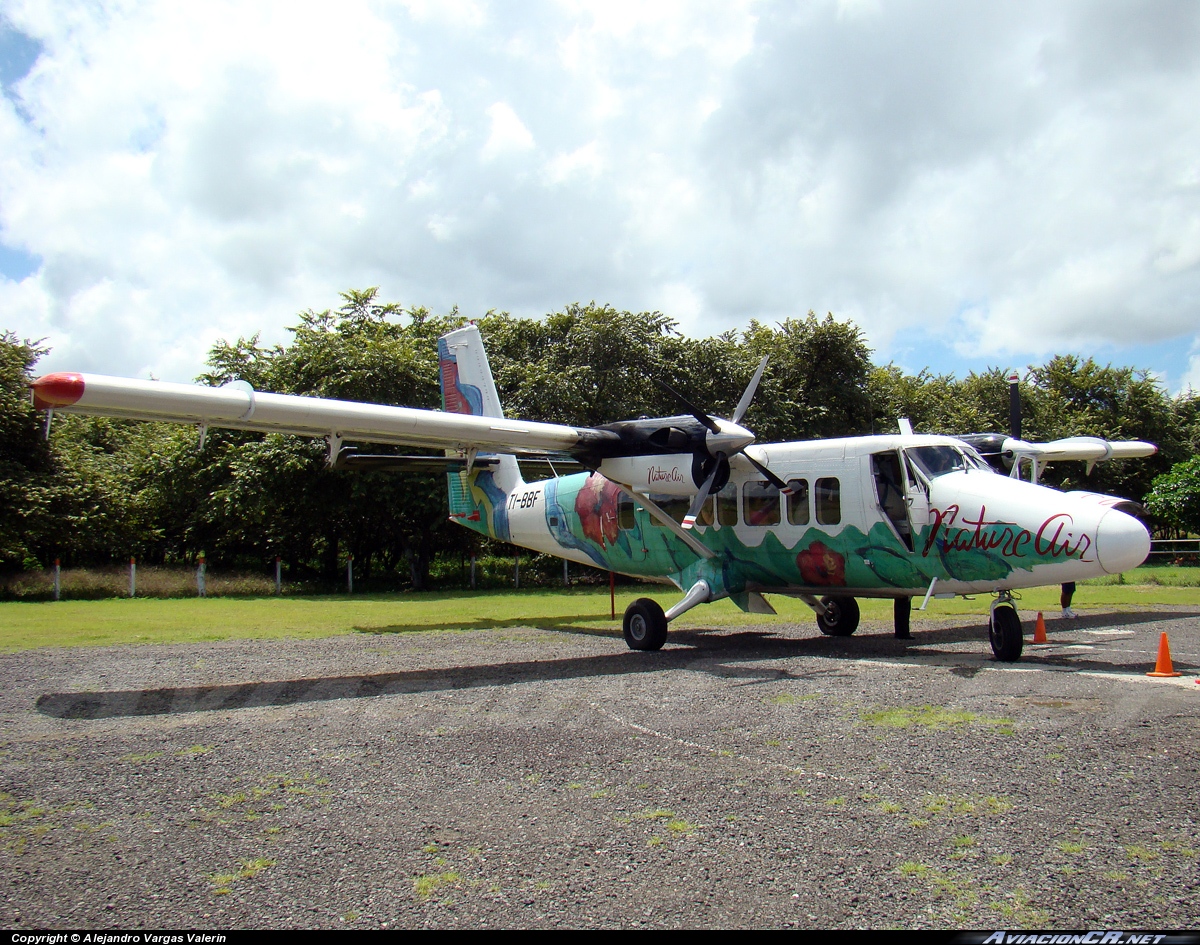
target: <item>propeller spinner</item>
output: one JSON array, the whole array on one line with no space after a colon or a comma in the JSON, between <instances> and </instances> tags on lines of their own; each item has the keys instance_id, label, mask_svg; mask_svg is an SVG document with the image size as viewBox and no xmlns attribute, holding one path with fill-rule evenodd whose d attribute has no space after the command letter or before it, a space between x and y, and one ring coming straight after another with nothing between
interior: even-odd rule
<instances>
[{"instance_id":1,"label":"propeller spinner","mask_svg":"<svg viewBox=\"0 0 1200 945\"><path fill-rule=\"evenodd\" d=\"M746 453L745 449L755 441L754 434L739 424L754 396L768 361L768 356L764 356L742 396L730 421L715 418L702 411L676 390L661 380L655 380L656 384L676 398L707 429L702 448L694 452L694 470L705 478L682 523L682 528L689 529L695 525L700 511L710 494L723 488L729 478L731 457L740 453L769 481L787 495L793 493L787 484L765 466Z\"/></svg>"}]
</instances>

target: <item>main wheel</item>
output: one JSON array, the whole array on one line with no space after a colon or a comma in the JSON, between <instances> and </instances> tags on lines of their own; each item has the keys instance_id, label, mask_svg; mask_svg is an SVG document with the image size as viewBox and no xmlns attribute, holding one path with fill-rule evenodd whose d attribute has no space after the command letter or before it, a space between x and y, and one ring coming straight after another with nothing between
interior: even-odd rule
<instances>
[{"instance_id":1,"label":"main wheel","mask_svg":"<svg viewBox=\"0 0 1200 945\"><path fill-rule=\"evenodd\" d=\"M642 598L631 603L624 613L623 622L623 634L628 647L637 650L658 650L663 646L667 638L668 627L665 615L660 605L652 599Z\"/></svg>"},{"instance_id":2,"label":"main wheel","mask_svg":"<svg viewBox=\"0 0 1200 945\"><path fill-rule=\"evenodd\" d=\"M1021 623L1015 609L1008 605L1000 605L993 608L989 626L989 636L992 649L997 660L1011 662L1019 660L1023 647L1023 637Z\"/></svg>"},{"instance_id":3,"label":"main wheel","mask_svg":"<svg viewBox=\"0 0 1200 945\"><path fill-rule=\"evenodd\" d=\"M838 597L826 596L821 602L826 612L817 616L818 626L823 634L835 636L848 636L854 633L860 621L860 609L855 599L851 597Z\"/></svg>"}]
</instances>

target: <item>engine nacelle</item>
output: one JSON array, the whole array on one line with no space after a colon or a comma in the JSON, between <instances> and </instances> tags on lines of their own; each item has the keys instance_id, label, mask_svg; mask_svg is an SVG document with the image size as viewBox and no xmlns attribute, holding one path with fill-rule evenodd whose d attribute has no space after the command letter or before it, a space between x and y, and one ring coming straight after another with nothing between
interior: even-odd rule
<instances>
[{"instance_id":1,"label":"engine nacelle","mask_svg":"<svg viewBox=\"0 0 1200 945\"><path fill-rule=\"evenodd\" d=\"M693 479L693 458L689 453L641 456L615 457L603 460L597 470L608 479L624 484L639 492L686 496L698 494L700 484Z\"/></svg>"}]
</instances>

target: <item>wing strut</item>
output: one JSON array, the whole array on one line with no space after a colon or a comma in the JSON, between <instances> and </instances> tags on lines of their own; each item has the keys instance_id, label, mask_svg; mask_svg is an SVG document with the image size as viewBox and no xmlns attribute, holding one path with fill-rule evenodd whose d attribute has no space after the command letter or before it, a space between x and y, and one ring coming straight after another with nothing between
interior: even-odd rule
<instances>
[{"instance_id":1,"label":"wing strut","mask_svg":"<svg viewBox=\"0 0 1200 945\"><path fill-rule=\"evenodd\" d=\"M708 559L715 557L715 552L706 546L692 533L684 529L660 507L646 496L631 489L627 486L614 480L608 480L638 504L642 506L662 525L670 530L678 537L693 551L702 558Z\"/></svg>"}]
</instances>

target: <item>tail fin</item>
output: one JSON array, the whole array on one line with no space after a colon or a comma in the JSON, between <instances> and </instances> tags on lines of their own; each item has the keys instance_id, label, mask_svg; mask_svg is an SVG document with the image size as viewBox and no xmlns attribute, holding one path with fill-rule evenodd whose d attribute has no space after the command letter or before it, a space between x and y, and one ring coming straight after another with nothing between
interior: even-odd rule
<instances>
[{"instance_id":1,"label":"tail fin","mask_svg":"<svg viewBox=\"0 0 1200 945\"><path fill-rule=\"evenodd\" d=\"M438 342L439 368L443 409L448 412L500 418L504 416L479 329L472 324L442 336ZM504 496L523 482L515 456L508 454L496 454L499 464L488 470L448 474L450 514L452 518L502 540L509 536Z\"/></svg>"},{"instance_id":2,"label":"tail fin","mask_svg":"<svg viewBox=\"0 0 1200 945\"><path fill-rule=\"evenodd\" d=\"M504 416L478 327L472 324L442 336L438 342L439 363L443 410L456 413L499 418Z\"/></svg>"}]
</instances>

